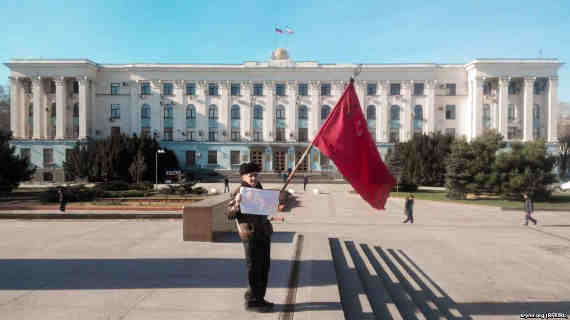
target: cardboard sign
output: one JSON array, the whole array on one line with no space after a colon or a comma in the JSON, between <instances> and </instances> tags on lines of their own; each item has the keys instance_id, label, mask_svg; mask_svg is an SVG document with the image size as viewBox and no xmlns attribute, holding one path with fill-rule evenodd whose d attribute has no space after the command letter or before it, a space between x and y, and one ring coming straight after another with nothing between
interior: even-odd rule
<instances>
[{"instance_id":1,"label":"cardboard sign","mask_svg":"<svg viewBox=\"0 0 570 320\"><path fill-rule=\"evenodd\" d=\"M276 214L278 210L279 194L279 190L268 190L244 187L241 187L240 192L240 208L242 213L247 214L268 215L272 215Z\"/></svg>"}]
</instances>

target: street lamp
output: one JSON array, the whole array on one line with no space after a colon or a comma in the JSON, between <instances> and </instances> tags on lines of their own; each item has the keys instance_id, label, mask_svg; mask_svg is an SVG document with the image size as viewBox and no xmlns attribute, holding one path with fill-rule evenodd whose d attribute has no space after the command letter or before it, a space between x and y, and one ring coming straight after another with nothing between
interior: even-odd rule
<instances>
[{"instance_id":1,"label":"street lamp","mask_svg":"<svg viewBox=\"0 0 570 320\"><path fill-rule=\"evenodd\" d=\"M156 188L158 191L158 154L164 154L165 152L166 151L162 149L158 149L156 152L156 159L155 176L155 182Z\"/></svg>"}]
</instances>

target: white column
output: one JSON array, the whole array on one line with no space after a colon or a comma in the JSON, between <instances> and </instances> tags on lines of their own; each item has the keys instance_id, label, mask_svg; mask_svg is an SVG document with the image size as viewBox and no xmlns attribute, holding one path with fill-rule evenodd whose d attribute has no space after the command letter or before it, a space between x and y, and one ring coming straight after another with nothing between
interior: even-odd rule
<instances>
[{"instance_id":1,"label":"white column","mask_svg":"<svg viewBox=\"0 0 570 320\"><path fill-rule=\"evenodd\" d=\"M534 83L536 79L535 77L528 77L524 79L523 114L523 141L532 141L533 139L533 91Z\"/></svg>"},{"instance_id":2,"label":"white column","mask_svg":"<svg viewBox=\"0 0 570 320\"><path fill-rule=\"evenodd\" d=\"M41 139L43 135L41 135L43 124L41 120L42 101L43 89L43 83L41 77L33 78L33 139Z\"/></svg>"},{"instance_id":3,"label":"white column","mask_svg":"<svg viewBox=\"0 0 570 320\"><path fill-rule=\"evenodd\" d=\"M240 91L243 97L246 97L247 103L240 104L240 131L241 139L247 141L251 141L253 138L253 126L252 128L253 108L254 104L253 97L253 86L252 82L248 81L242 81L240 84Z\"/></svg>"},{"instance_id":4,"label":"white column","mask_svg":"<svg viewBox=\"0 0 570 320\"><path fill-rule=\"evenodd\" d=\"M85 76L78 79L79 85L79 139L86 139L88 130L87 123L87 111L89 94L88 85L89 79Z\"/></svg>"},{"instance_id":5,"label":"white column","mask_svg":"<svg viewBox=\"0 0 570 320\"><path fill-rule=\"evenodd\" d=\"M548 142L557 142L558 138L557 133L557 123L559 116L558 90L559 78L556 76L552 76L549 78L548 93L548 117L547 129L548 135Z\"/></svg>"},{"instance_id":6,"label":"white column","mask_svg":"<svg viewBox=\"0 0 570 320\"><path fill-rule=\"evenodd\" d=\"M195 103L196 113L196 118L197 140L200 141L204 141L208 139L208 114L207 110L208 104L208 83L205 81L198 81L197 86ZM198 135L202 131L202 136Z\"/></svg>"},{"instance_id":7,"label":"white column","mask_svg":"<svg viewBox=\"0 0 570 320\"><path fill-rule=\"evenodd\" d=\"M298 99L298 83L295 81L287 81L287 97L288 105L287 110L289 110L286 115L287 126L286 135L286 141L293 142L296 140L297 126L297 121L298 117L297 112L299 106Z\"/></svg>"},{"instance_id":8,"label":"white column","mask_svg":"<svg viewBox=\"0 0 570 320\"><path fill-rule=\"evenodd\" d=\"M185 85L184 81L180 80L176 80L174 83L174 95L173 99L176 103L173 107L173 140L176 141L185 140L185 135L184 135L186 128L185 122L186 118L185 109L186 111L186 105L184 97L184 89Z\"/></svg>"},{"instance_id":9,"label":"white column","mask_svg":"<svg viewBox=\"0 0 570 320\"><path fill-rule=\"evenodd\" d=\"M163 115L162 96L161 98L162 90L162 82L159 80L151 80L151 92L152 94L149 98L147 103L151 106L151 114L150 135L160 141L163 136Z\"/></svg>"},{"instance_id":10,"label":"white column","mask_svg":"<svg viewBox=\"0 0 570 320\"><path fill-rule=\"evenodd\" d=\"M384 143L388 143L388 127L389 105L387 100L388 85L387 81L383 80L378 82L377 87L378 85L378 98L379 102L376 113L377 117L376 124L376 132L377 140Z\"/></svg>"},{"instance_id":11,"label":"white column","mask_svg":"<svg viewBox=\"0 0 570 320\"><path fill-rule=\"evenodd\" d=\"M219 108L219 123L222 125L219 129L219 141L230 141L231 134L230 115L230 88L231 86L229 81L221 81L219 85L221 92L221 102ZM227 135L223 136L224 131Z\"/></svg>"},{"instance_id":12,"label":"white column","mask_svg":"<svg viewBox=\"0 0 570 320\"><path fill-rule=\"evenodd\" d=\"M24 88L22 87L17 91L18 107L20 110L18 116L18 126L21 138L28 139L32 137L29 134L29 130L30 130L28 122L29 112L29 105L31 101L27 98L27 94ZM31 79L27 79L24 81L28 81Z\"/></svg>"},{"instance_id":13,"label":"white column","mask_svg":"<svg viewBox=\"0 0 570 320\"><path fill-rule=\"evenodd\" d=\"M64 76L56 79L56 139L65 139L66 129L66 116L67 94L67 88Z\"/></svg>"},{"instance_id":14,"label":"white column","mask_svg":"<svg viewBox=\"0 0 570 320\"><path fill-rule=\"evenodd\" d=\"M367 106L367 102L366 89L367 82L360 80L355 80L354 83L355 90L362 110L364 114ZM331 108L333 107L332 105Z\"/></svg>"},{"instance_id":15,"label":"white column","mask_svg":"<svg viewBox=\"0 0 570 320\"><path fill-rule=\"evenodd\" d=\"M25 106L21 106L24 104L20 100L20 93L21 87L19 79L16 77L10 77L10 129L12 132L14 138L23 138L24 136L22 129L23 129L18 121L20 114L25 111Z\"/></svg>"},{"instance_id":16,"label":"white column","mask_svg":"<svg viewBox=\"0 0 570 320\"><path fill-rule=\"evenodd\" d=\"M424 83L424 93L426 97L426 112L425 117L427 117L427 134L436 132L436 115L435 96L435 92L436 80L429 80Z\"/></svg>"},{"instance_id":17,"label":"white column","mask_svg":"<svg viewBox=\"0 0 570 320\"><path fill-rule=\"evenodd\" d=\"M498 103L497 108L498 106L499 124L499 131L505 140L507 139L508 135L508 87L510 78L506 77L500 77L498 83L499 83L498 92Z\"/></svg>"},{"instance_id":18,"label":"white column","mask_svg":"<svg viewBox=\"0 0 570 320\"><path fill-rule=\"evenodd\" d=\"M276 128L275 124L276 120L275 109L275 81L264 81L264 91L265 109L263 121L263 141L275 141L276 132L275 129Z\"/></svg>"},{"instance_id":19,"label":"white column","mask_svg":"<svg viewBox=\"0 0 570 320\"><path fill-rule=\"evenodd\" d=\"M472 121L472 131L470 135L469 140L475 139L478 135L482 134L483 107L483 89L484 79L477 77L472 81L473 91L473 103L471 107L473 116ZM459 110L456 110L457 115Z\"/></svg>"},{"instance_id":20,"label":"white column","mask_svg":"<svg viewBox=\"0 0 570 320\"><path fill-rule=\"evenodd\" d=\"M321 106L320 85L320 81L309 81L309 93L311 100L311 105L309 106L308 125L308 140L311 141L313 140L320 127L320 112Z\"/></svg>"},{"instance_id":21,"label":"white column","mask_svg":"<svg viewBox=\"0 0 570 320\"><path fill-rule=\"evenodd\" d=\"M400 132L400 141L403 142L407 141L411 138L412 134L412 129L411 125L412 115L411 96L411 85L409 81L402 81L401 86L401 97L402 95L401 104L401 109L402 111L401 116L401 120L402 128Z\"/></svg>"}]
</instances>

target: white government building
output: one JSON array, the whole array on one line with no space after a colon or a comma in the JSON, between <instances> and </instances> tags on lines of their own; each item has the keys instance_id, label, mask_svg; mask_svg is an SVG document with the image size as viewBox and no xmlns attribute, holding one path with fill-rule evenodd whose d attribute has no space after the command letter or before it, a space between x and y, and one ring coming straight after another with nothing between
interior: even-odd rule
<instances>
[{"instance_id":1,"label":"white government building","mask_svg":"<svg viewBox=\"0 0 570 320\"><path fill-rule=\"evenodd\" d=\"M154 136L162 146L176 152L182 170L197 167L225 170L234 169L243 161L255 161L266 171L280 171L293 166L336 103L349 79L360 65L362 71L354 83L371 133L382 155L395 141L406 141L416 133L440 132L472 139L490 129L498 130L509 141L528 141L541 137L554 144L557 140L558 98L558 70L564 64L556 59L477 59L465 64L322 64L312 61L292 61L284 48L274 50L270 61L238 64L101 64L85 59L15 59L4 64L11 70L10 80L12 145L38 168L36 180L43 181L64 180L62 165L70 148L78 141L118 134L146 134ZM314 148L301 170L321 172L335 169L328 160Z\"/></svg>"}]
</instances>

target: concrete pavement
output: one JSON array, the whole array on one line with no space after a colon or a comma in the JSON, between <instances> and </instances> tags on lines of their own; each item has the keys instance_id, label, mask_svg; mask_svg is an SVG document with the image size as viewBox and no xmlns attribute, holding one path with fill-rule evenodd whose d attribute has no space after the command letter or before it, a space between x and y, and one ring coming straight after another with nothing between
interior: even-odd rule
<instances>
[{"instance_id":1,"label":"concrete pavement","mask_svg":"<svg viewBox=\"0 0 570 320\"><path fill-rule=\"evenodd\" d=\"M488 207L470 206L416 200L414 225L403 224L403 199L390 199L386 211L374 211L345 185L308 185L324 193L302 192L302 185L293 185L300 205L286 214L286 223L275 223L270 282L267 299L277 303L276 313L254 314L243 311L242 296L247 284L242 247L234 234L217 243L183 242L180 220L140 221L32 221L0 220L0 319L279 319L288 291L288 281L296 239L303 234L299 285L295 297L295 319L518 319L523 312L570 312L570 215L564 212L537 212L538 227L523 227L523 213Z\"/></svg>"}]
</instances>

